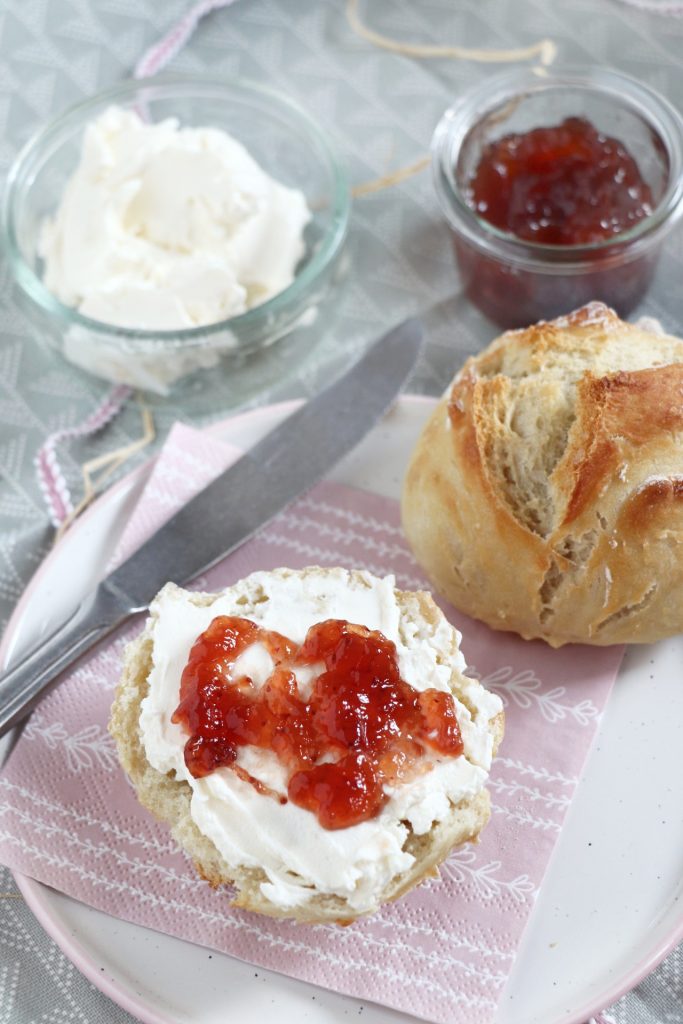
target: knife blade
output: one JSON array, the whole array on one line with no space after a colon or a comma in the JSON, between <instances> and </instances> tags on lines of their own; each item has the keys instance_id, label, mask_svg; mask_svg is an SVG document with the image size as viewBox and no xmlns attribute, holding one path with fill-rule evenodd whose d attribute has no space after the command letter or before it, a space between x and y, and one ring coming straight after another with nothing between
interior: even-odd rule
<instances>
[{"instance_id":1,"label":"knife blade","mask_svg":"<svg viewBox=\"0 0 683 1024\"><path fill-rule=\"evenodd\" d=\"M365 436L398 395L414 366L421 347L422 333L418 321L411 318L385 334L342 377L298 409L180 509L157 532L81 601L75 612L49 637L0 678L0 735L22 720L68 667L131 616L146 609L158 590L169 580L183 586L227 555L320 479Z\"/></svg>"}]
</instances>

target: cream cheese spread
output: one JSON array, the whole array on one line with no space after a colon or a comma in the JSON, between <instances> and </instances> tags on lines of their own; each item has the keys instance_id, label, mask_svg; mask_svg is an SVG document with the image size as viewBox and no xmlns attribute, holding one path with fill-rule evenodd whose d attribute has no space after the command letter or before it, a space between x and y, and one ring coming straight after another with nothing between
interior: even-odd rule
<instances>
[{"instance_id":1,"label":"cream cheese spread","mask_svg":"<svg viewBox=\"0 0 683 1024\"><path fill-rule=\"evenodd\" d=\"M192 787L191 814L197 826L215 845L230 866L261 867L269 878L261 887L265 897L284 908L305 904L318 893L337 894L359 912L375 910L383 889L395 875L410 868L415 858L403 848L408 835L407 821L416 834L423 834L450 813L452 805L479 792L486 782L493 749L488 723L502 708L500 700L469 679L464 686L466 705L456 699L456 711L464 744L464 755L454 758L434 756L430 770L401 785L385 791L389 798L375 818L344 829L325 830L314 815L290 802L282 804L262 794L226 767L198 780L190 776L182 755L187 733L170 719L179 701L180 678L194 641L216 615L239 615L302 643L310 626L327 618L345 619L380 631L396 645L401 677L419 691L431 687L446 691L454 669L463 672L466 666L461 653L453 651L453 629L443 617L435 626L401 612L394 591L394 578L335 569L300 572L285 569L253 574L204 605L171 583L153 601L148 627L154 647L148 694L141 706L140 726L146 756L151 765L162 773L173 772ZM287 772L272 752L249 746L240 749L237 764L276 793L287 794ZM264 646L255 643L239 657L257 687L266 681L273 664ZM296 675L301 694L305 696L317 672L315 665Z\"/></svg>"},{"instance_id":2,"label":"cream cheese spread","mask_svg":"<svg viewBox=\"0 0 683 1024\"><path fill-rule=\"evenodd\" d=\"M279 184L264 172L241 144L220 129L180 127L176 118L148 124L133 111L111 106L86 128L79 165L67 185L55 215L43 223L39 249L44 261L44 283L61 301L95 320L123 327L153 330L185 329L213 323L238 315L277 294L291 283L304 250L303 231L311 216L302 192Z\"/></svg>"}]
</instances>

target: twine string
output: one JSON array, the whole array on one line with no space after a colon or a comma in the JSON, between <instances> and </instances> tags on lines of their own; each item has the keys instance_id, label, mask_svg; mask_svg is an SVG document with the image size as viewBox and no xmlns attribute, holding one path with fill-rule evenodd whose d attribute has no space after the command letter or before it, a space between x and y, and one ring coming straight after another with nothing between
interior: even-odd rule
<instances>
[{"instance_id":1,"label":"twine string","mask_svg":"<svg viewBox=\"0 0 683 1024\"><path fill-rule=\"evenodd\" d=\"M353 187L351 191L354 198L360 198L396 185L418 174L427 168L430 163L430 157L425 155L412 163L380 177Z\"/></svg>"},{"instance_id":2,"label":"twine string","mask_svg":"<svg viewBox=\"0 0 683 1024\"><path fill-rule=\"evenodd\" d=\"M527 47L503 49L468 48L450 44L440 45L406 42L388 37L367 26L361 19L358 9L359 0L347 0L346 15L349 26L356 35L375 46L394 53L419 59L452 59L486 63L503 63L523 61L538 58L541 66L539 72L551 64L557 56L557 46L553 40L545 38ZM357 198L372 194L401 183L420 173L429 166L430 158L425 155L410 164L353 188L352 195Z\"/></svg>"},{"instance_id":3,"label":"twine string","mask_svg":"<svg viewBox=\"0 0 683 1024\"><path fill-rule=\"evenodd\" d=\"M56 543L75 519L91 502L109 478L134 455L145 448L154 441L156 434L150 409L137 397L141 408L142 432L140 437L126 445L87 461L82 465L83 487L83 495L79 503L68 513L60 524L55 537Z\"/></svg>"},{"instance_id":4,"label":"twine string","mask_svg":"<svg viewBox=\"0 0 683 1024\"><path fill-rule=\"evenodd\" d=\"M445 45L424 44L405 42L388 37L368 27L361 19L358 13L358 0L348 0L346 10L348 22L355 33L374 45L398 54L420 58L451 58L486 63L503 63L529 60L538 57L542 66L548 66L555 60L557 48L553 40L545 38L527 47L499 49L472 48L449 44Z\"/></svg>"}]
</instances>

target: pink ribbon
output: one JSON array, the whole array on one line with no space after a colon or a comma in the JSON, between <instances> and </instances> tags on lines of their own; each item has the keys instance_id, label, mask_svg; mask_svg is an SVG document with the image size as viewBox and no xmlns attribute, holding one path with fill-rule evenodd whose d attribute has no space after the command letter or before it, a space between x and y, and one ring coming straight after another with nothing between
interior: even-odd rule
<instances>
[{"instance_id":1,"label":"pink ribbon","mask_svg":"<svg viewBox=\"0 0 683 1024\"><path fill-rule=\"evenodd\" d=\"M41 490L53 525L58 528L74 509L68 485L57 456L57 447L61 442L78 437L86 437L99 431L120 412L132 392L129 387L119 385L112 389L95 411L81 425L52 432L38 451L34 461ZM151 76L159 72L185 46L201 20L211 12L231 5L236 0L200 0L170 30L165 36L146 51L137 63L133 73L136 79Z\"/></svg>"},{"instance_id":2,"label":"pink ribbon","mask_svg":"<svg viewBox=\"0 0 683 1024\"><path fill-rule=\"evenodd\" d=\"M51 433L38 451L35 460L39 483L47 506L51 522L57 528L74 509L67 482L57 459L56 448L61 441L92 435L100 430L119 413L131 393L129 386L119 385L111 391L93 413L82 423L73 427L61 429Z\"/></svg>"},{"instance_id":3,"label":"pink ribbon","mask_svg":"<svg viewBox=\"0 0 683 1024\"><path fill-rule=\"evenodd\" d=\"M141 78L151 76L159 72L186 44L194 32L199 22L207 15L215 10L230 6L236 0L200 0L182 17L178 21L163 38L149 48L143 55L137 63L133 73L135 78Z\"/></svg>"}]
</instances>

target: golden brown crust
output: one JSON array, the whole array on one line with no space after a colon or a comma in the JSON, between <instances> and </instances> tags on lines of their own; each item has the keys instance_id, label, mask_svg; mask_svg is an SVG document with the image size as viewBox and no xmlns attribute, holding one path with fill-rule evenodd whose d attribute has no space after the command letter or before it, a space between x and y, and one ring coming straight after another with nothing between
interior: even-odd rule
<instances>
[{"instance_id":1,"label":"golden brown crust","mask_svg":"<svg viewBox=\"0 0 683 1024\"><path fill-rule=\"evenodd\" d=\"M599 378L588 372L577 384L577 403L582 431L575 438L567 469L572 475L574 485L563 523L567 525L597 498L601 487L617 469L623 446L640 449L683 430L683 363L630 372L620 372Z\"/></svg>"},{"instance_id":2,"label":"golden brown crust","mask_svg":"<svg viewBox=\"0 0 683 1024\"><path fill-rule=\"evenodd\" d=\"M152 639L148 628L126 648L123 670L112 707L109 728L117 747L120 763L135 789L140 803L169 826L175 839L189 854L199 875L213 887L233 885L238 889L232 901L235 906L274 917L289 918L308 923L317 922L349 923L360 915L341 897L320 893L308 905L284 909L266 898L259 887L269 879L263 870L246 868L234 869L223 859L213 842L200 832L190 814L191 788L186 782L160 773L149 764L144 751L139 722L141 702L148 693L148 680L152 665ZM436 873L437 867L455 847L469 841L475 842L490 817L489 793L483 789L473 798L453 806L447 819L434 825L428 834L419 836L410 833L404 848L415 856L414 866L393 879L381 895L381 902L393 901ZM397 592L403 611L431 624L444 617L430 595L424 592ZM502 712L489 722L495 754L502 739L504 728L504 717ZM200 604L212 603L213 595L191 594L192 600ZM466 704L467 696L458 691L462 677L454 671L454 690ZM312 567L304 572L326 572Z\"/></svg>"},{"instance_id":3,"label":"golden brown crust","mask_svg":"<svg viewBox=\"0 0 683 1024\"><path fill-rule=\"evenodd\" d=\"M610 643L657 640L683 628L683 341L627 324L598 302L566 317L503 335L478 356L469 360L433 413L414 451L405 480L402 504L404 528L417 557L439 591L457 607L496 628L516 631L526 638L542 638L556 647L569 642Z\"/></svg>"}]
</instances>

